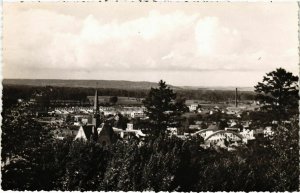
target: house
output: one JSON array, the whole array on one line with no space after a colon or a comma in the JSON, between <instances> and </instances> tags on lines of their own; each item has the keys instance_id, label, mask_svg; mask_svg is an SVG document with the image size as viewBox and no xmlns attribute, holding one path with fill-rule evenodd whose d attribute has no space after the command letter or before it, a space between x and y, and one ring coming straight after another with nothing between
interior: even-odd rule
<instances>
[{"instance_id":1,"label":"house","mask_svg":"<svg viewBox=\"0 0 300 193\"><path fill-rule=\"evenodd\" d=\"M203 129L199 131L192 134L193 135L199 135L204 138L212 134L216 131L220 130L218 126L214 124L211 124L207 129Z\"/></svg>"},{"instance_id":2,"label":"house","mask_svg":"<svg viewBox=\"0 0 300 193\"><path fill-rule=\"evenodd\" d=\"M226 136L223 134L217 134L219 135L215 135L210 138L204 142L212 144L220 143L220 142L224 144L225 139L226 141Z\"/></svg>"},{"instance_id":3,"label":"house","mask_svg":"<svg viewBox=\"0 0 300 193\"><path fill-rule=\"evenodd\" d=\"M81 114L79 115L75 115L74 117L74 121L80 123L84 124L84 125L88 124L92 124L92 118L94 118L90 115Z\"/></svg>"},{"instance_id":4,"label":"house","mask_svg":"<svg viewBox=\"0 0 300 193\"><path fill-rule=\"evenodd\" d=\"M169 131L171 135L178 135L177 127L176 129L175 127L173 128L168 127L167 130L168 131Z\"/></svg>"},{"instance_id":5,"label":"house","mask_svg":"<svg viewBox=\"0 0 300 193\"><path fill-rule=\"evenodd\" d=\"M135 138L142 139L147 136L140 130L132 129L127 130L129 129L127 129L125 130L113 127L113 131L118 135L119 135L120 138L124 139L128 139Z\"/></svg>"},{"instance_id":6,"label":"house","mask_svg":"<svg viewBox=\"0 0 300 193\"><path fill-rule=\"evenodd\" d=\"M133 111L135 112L131 112L130 116L132 117L130 118L141 118L145 117L145 116L144 112L140 111Z\"/></svg>"},{"instance_id":7,"label":"house","mask_svg":"<svg viewBox=\"0 0 300 193\"><path fill-rule=\"evenodd\" d=\"M237 126L238 123L237 122L233 120L229 120L229 127L233 127Z\"/></svg>"},{"instance_id":8,"label":"house","mask_svg":"<svg viewBox=\"0 0 300 193\"><path fill-rule=\"evenodd\" d=\"M75 138L75 140L76 140L80 139L84 141L90 140L93 139L91 138L96 139L97 134L98 134L96 129L94 125L83 125L82 127L81 125Z\"/></svg>"},{"instance_id":9,"label":"house","mask_svg":"<svg viewBox=\"0 0 300 193\"><path fill-rule=\"evenodd\" d=\"M264 137L269 137L274 135L274 131L273 131L271 126L266 127L263 131L264 135Z\"/></svg>"},{"instance_id":10,"label":"house","mask_svg":"<svg viewBox=\"0 0 300 193\"><path fill-rule=\"evenodd\" d=\"M202 128L198 125L189 125L189 129L192 130L200 130Z\"/></svg>"},{"instance_id":11,"label":"house","mask_svg":"<svg viewBox=\"0 0 300 193\"><path fill-rule=\"evenodd\" d=\"M199 113L202 115L205 115L210 113L211 112L207 109L200 109L199 107L198 112Z\"/></svg>"},{"instance_id":12,"label":"house","mask_svg":"<svg viewBox=\"0 0 300 193\"><path fill-rule=\"evenodd\" d=\"M104 110L103 112L105 117L106 116L113 115L114 116L118 113L114 110Z\"/></svg>"},{"instance_id":13,"label":"house","mask_svg":"<svg viewBox=\"0 0 300 193\"><path fill-rule=\"evenodd\" d=\"M196 111L198 107L198 104L196 103L194 103L188 106L188 107L190 111Z\"/></svg>"},{"instance_id":14,"label":"house","mask_svg":"<svg viewBox=\"0 0 300 193\"><path fill-rule=\"evenodd\" d=\"M244 129L239 133L243 136L243 142L248 143L249 140L254 140L255 138L254 134L255 136L254 130Z\"/></svg>"},{"instance_id":15,"label":"house","mask_svg":"<svg viewBox=\"0 0 300 193\"><path fill-rule=\"evenodd\" d=\"M127 127L126 130L133 130L133 123L127 123Z\"/></svg>"}]
</instances>

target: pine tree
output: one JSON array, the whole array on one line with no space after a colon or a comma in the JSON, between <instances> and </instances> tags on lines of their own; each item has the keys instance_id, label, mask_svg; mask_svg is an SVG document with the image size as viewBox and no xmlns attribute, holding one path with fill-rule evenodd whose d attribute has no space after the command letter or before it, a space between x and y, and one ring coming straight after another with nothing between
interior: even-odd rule
<instances>
[{"instance_id":1,"label":"pine tree","mask_svg":"<svg viewBox=\"0 0 300 193\"><path fill-rule=\"evenodd\" d=\"M150 121L150 126L152 130L152 134L156 135L156 136L160 133L165 133L167 127L176 127L180 126L180 117L183 113L187 111L187 107L184 103L184 100L176 97L177 96L169 86L165 82L161 80L158 84L158 88L152 88L143 103L146 108L145 114L149 117Z\"/></svg>"},{"instance_id":2,"label":"pine tree","mask_svg":"<svg viewBox=\"0 0 300 193\"><path fill-rule=\"evenodd\" d=\"M263 77L263 81L258 83L255 87L255 91L257 94L257 99L263 104L263 109L271 113L277 117L274 118L279 119L286 118L293 109L297 111L298 105L298 76L294 76L291 72L288 72L284 69L280 68L268 73Z\"/></svg>"}]
</instances>

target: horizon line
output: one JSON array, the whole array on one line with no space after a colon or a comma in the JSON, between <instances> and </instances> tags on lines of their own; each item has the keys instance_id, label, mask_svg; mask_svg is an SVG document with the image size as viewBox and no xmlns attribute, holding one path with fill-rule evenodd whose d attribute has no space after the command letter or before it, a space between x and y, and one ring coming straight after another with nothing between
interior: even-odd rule
<instances>
[{"instance_id":1,"label":"horizon line","mask_svg":"<svg viewBox=\"0 0 300 193\"><path fill-rule=\"evenodd\" d=\"M56 78L2 78L2 82L4 80L65 80L70 81L74 80L93 81L117 81L134 82L145 82L158 84L158 82L148 81L136 80L138 81L129 80L125 80L101 79L77 79L59 78L60 79ZM167 83L165 80L161 79L158 81L162 80L166 82L167 84L167 85L175 87L182 87L207 88L215 88L213 87L226 88L230 87L233 88L253 88L254 90L254 86L235 86L231 85L225 86L218 85L214 86L203 86L205 85L195 86L186 85L180 86L176 85Z\"/></svg>"}]
</instances>

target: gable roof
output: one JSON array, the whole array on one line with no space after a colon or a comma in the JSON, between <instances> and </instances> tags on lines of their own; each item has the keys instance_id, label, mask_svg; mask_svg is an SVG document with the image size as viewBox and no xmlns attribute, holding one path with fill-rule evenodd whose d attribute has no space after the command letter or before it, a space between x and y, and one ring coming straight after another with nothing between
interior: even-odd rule
<instances>
[{"instance_id":1,"label":"gable roof","mask_svg":"<svg viewBox=\"0 0 300 193\"><path fill-rule=\"evenodd\" d=\"M81 126L78 131L77 136L76 134L75 140L77 139L81 139L86 140L90 139L91 135L93 134L93 130L94 126L92 125L83 125L85 126Z\"/></svg>"},{"instance_id":2,"label":"gable roof","mask_svg":"<svg viewBox=\"0 0 300 193\"><path fill-rule=\"evenodd\" d=\"M83 127L82 125L86 138L89 139L90 139L91 136L93 132L92 133L94 126L92 125L84 125Z\"/></svg>"}]
</instances>

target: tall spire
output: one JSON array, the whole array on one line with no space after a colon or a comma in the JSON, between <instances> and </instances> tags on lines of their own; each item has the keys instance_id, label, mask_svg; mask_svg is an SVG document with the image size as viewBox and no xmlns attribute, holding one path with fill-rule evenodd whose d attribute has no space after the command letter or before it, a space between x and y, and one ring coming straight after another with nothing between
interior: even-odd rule
<instances>
[{"instance_id":1,"label":"tall spire","mask_svg":"<svg viewBox=\"0 0 300 193\"><path fill-rule=\"evenodd\" d=\"M93 121L92 121L94 126L96 127L94 128L98 128L100 124L100 116L99 111L98 98L98 94L96 89L95 94L94 102L93 113Z\"/></svg>"},{"instance_id":2,"label":"tall spire","mask_svg":"<svg viewBox=\"0 0 300 193\"><path fill-rule=\"evenodd\" d=\"M96 111L97 113L99 108L98 101L98 94L96 89L95 93L94 102L94 110L93 108L95 114Z\"/></svg>"}]
</instances>

